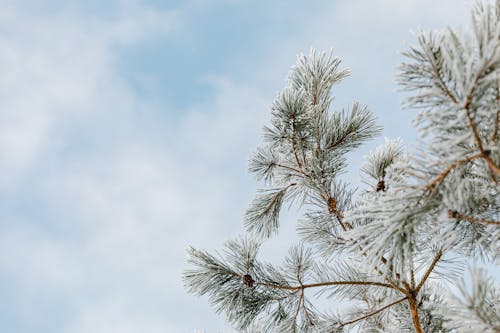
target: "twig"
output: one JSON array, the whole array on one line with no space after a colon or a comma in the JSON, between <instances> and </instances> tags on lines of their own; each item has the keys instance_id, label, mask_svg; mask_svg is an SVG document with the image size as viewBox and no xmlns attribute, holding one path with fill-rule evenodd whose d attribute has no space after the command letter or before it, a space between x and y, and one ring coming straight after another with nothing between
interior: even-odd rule
<instances>
[{"instance_id":1,"label":"twig","mask_svg":"<svg viewBox=\"0 0 500 333\"><path fill-rule=\"evenodd\" d=\"M466 101L464 108L466 112L466 116L469 126L470 127L473 134L474 139L479 148L482 153L484 153L484 148L481 140L477 131L477 129L474 122L473 121L471 116L469 107L470 101Z\"/></svg>"},{"instance_id":2,"label":"twig","mask_svg":"<svg viewBox=\"0 0 500 333\"><path fill-rule=\"evenodd\" d=\"M495 144L497 140L498 136L499 129L500 123L500 81L497 81L496 90L496 102L497 108L496 115L494 132L491 139L492 143Z\"/></svg>"},{"instance_id":3,"label":"twig","mask_svg":"<svg viewBox=\"0 0 500 333\"><path fill-rule=\"evenodd\" d=\"M486 161L490 170L493 181L496 183L495 175L500 175L500 167L496 165L484 148L484 147L480 138L475 124L470 113L470 105L472 101L474 90L475 92L477 82L479 81L482 76L485 69L483 67L482 70L478 73L471 89L467 96L463 107L465 110L469 126L473 134L474 139L479 149L483 156L482 156Z\"/></svg>"},{"instance_id":4,"label":"twig","mask_svg":"<svg viewBox=\"0 0 500 333\"><path fill-rule=\"evenodd\" d=\"M324 148L327 151L333 149L340 145L350 136L352 132L348 132L344 134L344 135L334 142L330 144Z\"/></svg>"},{"instance_id":5,"label":"twig","mask_svg":"<svg viewBox=\"0 0 500 333\"><path fill-rule=\"evenodd\" d=\"M500 221L485 219L487 218L479 218L466 215L453 210L449 210L448 213L449 217L454 218L456 218L467 221L471 223L485 224L500 225Z\"/></svg>"},{"instance_id":6,"label":"twig","mask_svg":"<svg viewBox=\"0 0 500 333\"><path fill-rule=\"evenodd\" d=\"M295 322L298 316L300 310L301 304L301 303L304 297L304 294L303 290L302 290L299 301L297 304L297 307L295 313L293 317L293 322Z\"/></svg>"},{"instance_id":7,"label":"twig","mask_svg":"<svg viewBox=\"0 0 500 333\"><path fill-rule=\"evenodd\" d=\"M304 299L302 303L302 304L304 312L306 316L306 317L310 324L314 326L314 322L312 320L306 307L305 308Z\"/></svg>"},{"instance_id":8,"label":"twig","mask_svg":"<svg viewBox=\"0 0 500 333\"><path fill-rule=\"evenodd\" d=\"M402 302L408 299L408 297L403 297L405 298L400 299L381 308L367 314L359 318L343 323L341 323L341 326L349 325L355 323L359 321L367 318L381 312L382 311L386 309Z\"/></svg>"},{"instance_id":9,"label":"twig","mask_svg":"<svg viewBox=\"0 0 500 333\"><path fill-rule=\"evenodd\" d=\"M412 260L410 260L410 282L411 288L415 288L415 278L414 269L414 265Z\"/></svg>"},{"instance_id":10,"label":"twig","mask_svg":"<svg viewBox=\"0 0 500 333\"><path fill-rule=\"evenodd\" d=\"M292 167L277 163L275 163L275 166L278 167L290 170L307 177L308 175L301 169L297 169Z\"/></svg>"},{"instance_id":11,"label":"twig","mask_svg":"<svg viewBox=\"0 0 500 333\"><path fill-rule=\"evenodd\" d=\"M418 285L415 289L415 294L418 293L424 284L435 267L437 263L440 259L441 258L443 253L441 248L437 253L429 267L424 275L424 276Z\"/></svg>"},{"instance_id":12,"label":"twig","mask_svg":"<svg viewBox=\"0 0 500 333\"><path fill-rule=\"evenodd\" d=\"M291 123L292 129L292 135L291 139L292 149L295 159L296 162L299 169L302 169L302 164L298 157L296 145L296 136L295 119L295 115L294 115L290 118L292 118L292 125Z\"/></svg>"},{"instance_id":13,"label":"twig","mask_svg":"<svg viewBox=\"0 0 500 333\"><path fill-rule=\"evenodd\" d=\"M448 97L452 103L463 108L465 110L467 119L473 135L475 141L479 148L482 155L481 157L484 158L487 163L491 173L493 181L497 182L494 174L500 175L500 167L496 165L484 148L481 140L477 131L475 124L472 119L470 112L470 105L472 101L473 95L475 91L477 83L482 77L486 68L483 67L477 74L475 79L470 90L465 99L464 105L459 105L458 100L450 91L447 87L437 68L433 62L432 64L436 75L438 79L441 84L441 88ZM496 138L497 133L498 129L498 119L499 115L497 110L497 119L495 132L494 137ZM497 96L497 102L499 97Z\"/></svg>"},{"instance_id":14,"label":"twig","mask_svg":"<svg viewBox=\"0 0 500 333\"><path fill-rule=\"evenodd\" d=\"M445 178L451 171L459 166L467 163L473 160L484 157L484 153L479 153L474 155L473 155L463 159L455 161L444 170L425 187L425 192L431 191L434 192L437 187Z\"/></svg>"},{"instance_id":15,"label":"twig","mask_svg":"<svg viewBox=\"0 0 500 333\"><path fill-rule=\"evenodd\" d=\"M453 93L450 90L446 84L439 70L434 53L434 52L427 47L424 43L421 43L422 46L427 54L428 58L429 56L430 63L438 80L438 86L453 103L457 104L457 99Z\"/></svg>"},{"instance_id":16,"label":"twig","mask_svg":"<svg viewBox=\"0 0 500 333\"><path fill-rule=\"evenodd\" d=\"M256 282L253 284L257 285L274 288L278 289L293 290L301 290L309 288L322 287L337 285L357 285L374 286L378 286L392 289L396 289L391 285L386 283L367 281L331 281L327 282L324 282L311 284L307 284L298 286L288 286L276 284L260 282Z\"/></svg>"}]
</instances>

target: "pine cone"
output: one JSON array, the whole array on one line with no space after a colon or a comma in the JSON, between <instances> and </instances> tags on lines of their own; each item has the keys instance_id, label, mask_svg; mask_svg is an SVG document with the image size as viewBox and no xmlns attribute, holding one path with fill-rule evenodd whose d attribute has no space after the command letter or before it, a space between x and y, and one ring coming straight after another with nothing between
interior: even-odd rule
<instances>
[{"instance_id":1,"label":"pine cone","mask_svg":"<svg viewBox=\"0 0 500 333\"><path fill-rule=\"evenodd\" d=\"M381 191L385 191L385 182L384 180L380 180L377 184L376 191L377 192Z\"/></svg>"},{"instance_id":2,"label":"pine cone","mask_svg":"<svg viewBox=\"0 0 500 333\"><path fill-rule=\"evenodd\" d=\"M248 274L244 274L242 278L244 283L248 286L248 287L253 288L253 283L255 282L252 277L252 276Z\"/></svg>"}]
</instances>

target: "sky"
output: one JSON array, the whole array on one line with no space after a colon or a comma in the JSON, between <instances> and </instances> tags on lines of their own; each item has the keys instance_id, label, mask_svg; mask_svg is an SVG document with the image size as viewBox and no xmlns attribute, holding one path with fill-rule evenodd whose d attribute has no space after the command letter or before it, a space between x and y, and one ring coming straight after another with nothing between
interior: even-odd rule
<instances>
[{"instance_id":1,"label":"sky","mask_svg":"<svg viewBox=\"0 0 500 333\"><path fill-rule=\"evenodd\" d=\"M0 0L0 222L0 330L5 333L198 332L234 332L204 299L185 293L180 276L187 267L185 250L188 245L210 250L219 249L225 241L242 232L242 216L258 185L246 172L248 156L261 139L261 129L269 118L269 105L285 83L286 75L300 53L308 53L310 48L334 51L353 74L334 89L334 110L340 110L358 101L369 106L384 129L384 134L350 156L349 180L361 185L358 171L365 155L386 137L400 137L411 147L418 136L410 124L415 112L401 109L395 78L401 52L415 41L412 32L468 24L469 0L313 0L309 1L191 0L182 1L138 0ZM279 258L294 238L294 220L286 214L282 234L265 245L268 256Z\"/></svg>"}]
</instances>

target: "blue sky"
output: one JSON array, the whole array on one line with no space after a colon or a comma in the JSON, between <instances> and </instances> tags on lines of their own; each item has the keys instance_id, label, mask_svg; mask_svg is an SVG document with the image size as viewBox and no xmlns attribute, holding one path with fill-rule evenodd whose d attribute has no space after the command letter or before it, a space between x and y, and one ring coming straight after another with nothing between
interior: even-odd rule
<instances>
[{"instance_id":1,"label":"blue sky","mask_svg":"<svg viewBox=\"0 0 500 333\"><path fill-rule=\"evenodd\" d=\"M201 328L209 332L230 332L222 317L215 315L205 299L186 295L179 276L185 265L185 247L190 244L212 250L242 230L241 216L257 185L246 173L246 160L260 140L260 130L268 118L268 106L285 81L286 74L300 52L307 52L311 47L334 50L354 74L336 89L335 110L359 100L373 110L384 127L384 136L401 137L411 145L417 137L410 125L413 113L401 110L394 80L395 68L401 59L399 52L414 41L410 30L440 28L449 25L467 24L468 1L449 0L251 1L240 0L146 1L118 0L110 1L0 0L0 230L0 330L5 333L193 332ZM284 223L283 235L263 248L271 256L279 257L293 238L292 218ZM384 140L382 136L352 155L352 169L348 175L354 184L359 184L358 170L364 154Z\"/></svg>"}]
</instances>

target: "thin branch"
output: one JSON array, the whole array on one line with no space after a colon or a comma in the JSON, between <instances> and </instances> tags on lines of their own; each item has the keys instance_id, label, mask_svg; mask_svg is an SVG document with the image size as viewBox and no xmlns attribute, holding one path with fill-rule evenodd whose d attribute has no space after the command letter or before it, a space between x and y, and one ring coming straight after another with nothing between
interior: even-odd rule
<instances>
[{"instance_id":1,"label":"thin branch","mask_svg":"<svg viewBox=\"0 0 500 333\"><path fill-rule=\"evenodd\" d=\"M288 286L276 284L260 282L256 282L253 284L257 285L274 288L278 289L291 290L301 290L309 288L322 287L337 285L355 285L374 286L378 286L392 289L396 289L391 285L386 283L367 281L331 281L327 282L324 282L311 284L307 284L298 286Z\"/></svg>"},{"instance_id":2,"label":"thin branch","mask_svg":"<svg viewBox=\"0 0 500 333\"><path fill-rule=\"evenodd\" d=\"M278 197L279 196L275 196L271 201L268 206L264 211L265 214L267 214L271 208L272 208L276 201ZM289 184L279 191L280 192L286 192L289 188L298 185L295 183L291 183Z\"/></svg>"},{"instance_id":3,"label":"thin branch","mask_svg":"<svg viewBox=\"0 0 500 333\"><path fill-rule=\"evenodd\" d=\"M295 323L298 316L300 310L301 304L303 300L304 296L304 294L303 290L302 290L299 301L297 304L297 307L295 313L293 317L293 320Z\"/></svg>"},{"instance_id":4,"label":"thin branch","mask_svg":"<svg viewBox=\"0 0 500 333\"><path fill-rule=\"evenodd\" d=\"M302 164L298 157L296 145L296 135L295 120L295 116L292 116L292 125L291 123L292 129L292 134L291 141L292 149L295 159L296 163L300 170L301 168L302 170Z\"/></svg>"},{"instance_id":5,"label":"thin branch","mask_svg":"<svg viewBox=\"0 0 500 333\"><path fill-rule=\"evenodd\" d=\"M302 175L307 177L308 175L301 169L297 169L292 167L277 163L273 164L277 167L287 169L294 172Z\"/></svg>"},{"instance_id":6,"label":"thin branch","mask_svg":"<svg viewBox=\"0 0 500 333\"><path fill-rule=\"evenodd\" d=\"M458 212L454 210L449 210L447 215L451 218L456 218L467 221L471 223L486 224L496 225L500 225L500 221L485 219L487 218L479 218L466 215Z\"/></svg>"},{"instance_id":7,"label":"thin branch","mask_svg":"<svg viewBox=\"0 0 500 333\"><path fill-rule=\"evenodd\" d=\"M413 260L410 260L410 282L411 288L415 288L415 280L414 267Z\"/></svg>"},{"instance_id":8,"label":"thin branch","mask_svg":"<svg viewBox=\"0 0 500 333\"><path fill-rule=\"evenodd\" d=\"M314 323L311 318L307 309L305 305L305 301L303 297L302 302L302 304L303 310L308 321L311 325L314 325Z\"/></svg>"},{"instance_id":9,"label":"thin branch","mask_svg":"<svg viewBox=\"0 0 500 333\"><path fill-rule=\"evenodd\" d=\"M496 182L495 174L500 176L500 167L496 165L484 148L482 142L480 138L475 124L472 119L470 112L470 105L472 101L473 95L475 91L477 83L482 77L484 73L485 69L484 67L479 71L469 92L466 97L463 105L459 105L458 100L450 91L447 87L442 78L437 68L433 63L434 70L435 68L435 73L442 86L442 90L449 98L454 104L460 106L465 109L467 119L473 135L474 139L480 150L482 156L481 157L485 159L492 175L493 180ZM498 126L496 126L495 133L495 138L498 130ZM496 125L498 125L498 119L499 115L497 110L497 120ZM497 102L499 97L497 96Z\"/></svg>"},{"instance_id":10,"label":"thin branch","mask_svg":"<svg viewBox=\"0 0 500 333\"><path fill-rule=\"evenodd\" d=\"M342 211L338 210L336 204L337 206L337 200L331 196L327 193L328 194L320 194L325 201L327 205L330 216L333 215L336 217L343 231L347 231L348 230L346 226L342 221L343 217ZM396 283L389 278L385 277L385 278L393 288L403 293L407 292ZM354 244L358 244L359 249L363 255L363 256L367 257L367 255L363 248L358 242L357 240L352 240ZM374 268L379 275L384 276L384 274L376 264ZM387 264L387 259L382 255L381 260L383 264ZM399 273L396 274L397 279L401 279ZM390 269L393 270L393 268L391 265Z\"/></svg>"},{"instance_id":11,"label":"thin branch","mask_svg":"<svg viewBox=\"0 0 500 333\"><path fill-rule=\"evenodd\" d=\"M328 211L330 215L335 215L343 231L347 231L347 226L342 222L343 216L341 211L336 208L337 203L336 199L330 196L329 194L325 195L322 194L323 199L325 200L328 207ZM393 288L400 291L400 292L404 293L407 292L396 283L390 279L386 277L386 279ZM362 246L358 242L357 240L352 240L354 244L358 244L358 247L361 252L363 256L368 257ZM379 275L384 276L384 274L376 264L374 268ZM387 264L387 259L382 255L381 260L383 264ZM400 279L399 273L396 273L396 278ZM393 268L391 265L390 269L393 270ZM348 228L352 230L352 227Z\"/></svg>"},{"instance_id":12,"label":"thin branch","mask_svg":"<svg viewBox=\"0 0 500 333\"><path fill-rule=\"evenodd\" d=\"M315 116L316 124L315 122L316 132L316 152L320 153L319 152L321 149L320 143L321 141L321 136L319 123L320 121L320 114L318 108L318 101L317 86L314 87L314 88L312 104L313 104L314 109L316 117Z\"/></svg>"},{"instance_id":13,"label":"thin branch","mask_svg":"<svg viewBox=\"0 0 500 333\"><path fill-rule=\"evenodd\" d=\"M446 84L443 78L435 61L434 55L432 54L432 60L430 62L433 69L438 80L439 85L438 83L439 88L443 91L454 104L457 104L458 101L454 94L452 93ZM427 53L431 52L432 53L433 52L431 50L427 50Z\"/></svg>"},{"instance_id":14,"label":"thin branch","mask_svg":"<svg viewBox=\"0 0 500 333\"><path fill-rule=\"evenodd\" d=\"M299 290L296 290L292 292L280 297L274 298L270 298L274 301L275 301L279 302L292 296L296 294Z\"/></svg>"},{"instance_id":15,"label":"thin branch","mask_svg":"<svg viewBox=\"0 0 500 333\"><path fill-rule=\"evenodd\" d=\"M494 130L493 135L491 139L492 140L494 144L497 140L498 136L498 128L500 124L500 109L498 110L497 111L497 116L495 122L495 132Z\"/></svg>"},{"instance_id":16,"label":"thin branch","mask_svg":"<svg viewBox=\"0 0 500 333\"><path fill-rule=\"evenodd\" d=\"M429 191L434 192L437 187L445 178L451 171L459 166L467 163L473 160L484 157L484 153L479 153L474 155L473 155L463 159L455 161L444 170L425 187L425 192Z\"/></svg>"},{"instance_id":17,"label":"thin branch","mask_svg":"<svg viewBox=\"0 0 500 333\"><path fill-rule=\"evenodd\" d=\"M341 326L349 325L377 314L388 308L400 303L408 299L408 297L403 297L405 298L400 299L381 308L367 314L359 318L343 323L341 323Z\"/></svg>"},{"instance_id":18,"label":"thin branch","mask_svg":"<svg viewBox=\"0 0 500 333\"><path fill-rule=\"evenodd\" d=\"M443 253L441 248L437 253L429 267L424 275L424 276L418 285L415 289L415 294L418 293L428 278L431 273L434 269L437 263L441 258Z\"/></svg>"},{"instance_id":19,"label":"thin branch","mask_svg":"<svg viewBox=\"0 0 500 333\"><path fill-rule=\"evenodd\" d=\"M500 176L500 167L496 165L484 148L484 147L480 138L475 124L472 118L470 111L470 105L472 101L473 95L476 88L476 85L482 76L486 68L482 68L480 72L478 73L471 89L465 100L463 107L465 110L469 126L473 134L474 139L482 154L487 163L491 173L493 181L497 182L496 181L495 174Z\"/></svg>"},{"instance_id":20,"label":"thin branch","mask_svg":"<svg viewBox=\"0 0 500 333\"><path fill-rule=\"evenodd\" d=\"M497 141L500 124L500 109L496 111L495 129L492 138L493 143L495 143Z\"/></svg>"},{"instance_id":21,"label":"thin branch","mask_svg":"<svg viewBox=\"0 0 500 333\"><path fill-rule=\"evenodd\" d=\"M498 81L497 80L496 91L496 104L497 108L496 115L494 132L491 139L493 144L497 141L500 124L500 82Z\"/></svg>"},{"instance_id":22,"label":"thin branch","mask_svg":"<svg viewBox=\"0 0 500 333\"><path fill-rule=\"evenodd\" d=\"M476 127L474 122L473 122L469 107L470 101L466 101L464 108L466 112L466 116L469 126L470 127L473 134L474 139L479 148L482 153L484 153L484 148Z\"/></svg>"},{"instance_id":23,"label":"thin branch","mask_svg":"<svg viewBox=\"0 0 500 333\"><path fill-rule=\"evenodd\" d=\"M340 145L351 135L352 135L352 132L346 132L342 137L338 138L339 139L324 148L325 151L328 151L333 149Z\"/></svg>"}]
</instances>

